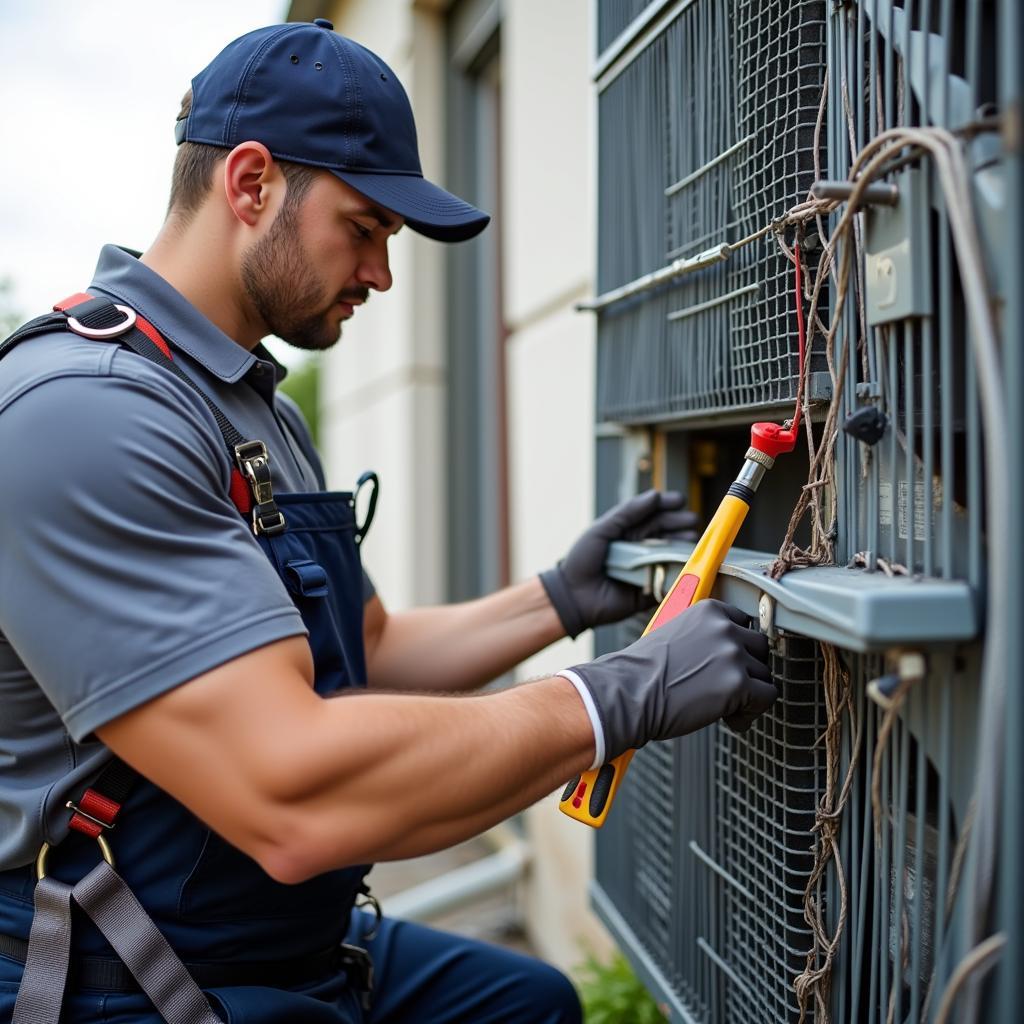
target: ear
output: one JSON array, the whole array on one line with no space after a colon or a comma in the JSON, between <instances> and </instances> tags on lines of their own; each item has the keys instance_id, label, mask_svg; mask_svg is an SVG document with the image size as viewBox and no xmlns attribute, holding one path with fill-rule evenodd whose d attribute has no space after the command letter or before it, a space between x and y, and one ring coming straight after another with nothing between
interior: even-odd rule
<instances>
[{"instance_id":1,"label":"ear","mask_svg":"<svg viewBox=\"0 0 1024 1024\"><path fill-rule=\"evenodd\" d=\"M224 163L223 174L223 184L228 205L238 220L250 227L254 227L267 212L276 210L277 203L283 198L285 190L283 176L268 149L260 142L248 141L237 145L228 155Z\"/></svg>"}]
</instances>

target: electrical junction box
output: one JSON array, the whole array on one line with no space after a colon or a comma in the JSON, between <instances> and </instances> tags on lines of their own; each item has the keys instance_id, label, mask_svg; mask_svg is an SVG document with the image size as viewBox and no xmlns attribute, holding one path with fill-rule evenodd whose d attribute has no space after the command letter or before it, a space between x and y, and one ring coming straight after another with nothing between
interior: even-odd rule
<instances>
[{"instance_id":1,"label":"electrical junction box","mask_svg":"<svg viewBox=\"0 0 1024 1024\"><path fill-rule=\"evenodd\" d=\"M865 239L866 315L870 327L914 317L931 316L933 309L929 271L932 259L930 244L928 186L924 170L907 168L896 176L899 200L894 207L872 206L866 213Z\"/></svg>"}]
</instances>

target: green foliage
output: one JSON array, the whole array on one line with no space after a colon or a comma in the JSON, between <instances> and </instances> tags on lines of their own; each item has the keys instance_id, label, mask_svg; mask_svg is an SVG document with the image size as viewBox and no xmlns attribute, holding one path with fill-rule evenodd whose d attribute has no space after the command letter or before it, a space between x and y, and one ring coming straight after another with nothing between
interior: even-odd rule
<instances>
[{"instance_id":1,"label":"green foliage","mask_svg":"<svg viewBox=\"0 0 1024 1024\"><path fill-rule=\"evenodd\" d=\"M309 425L314 442L319 444L319 398L320 358L312 355L300 365L289 368L289 373L279 388L297 403Z\"/></svg>"},{"instance_id":2,"label":"green foliage","mask_svg":"<svg viewBox=\"0 0 1024 1024\"><path fill-rule=\"evenodd\" d=\"M11 302L11 296L13 292L14 282L10 277L6 276L0 279L0 340L4 339L23 323L24 319L20 312L13 308Z\"/></svg>"},{"instance_id":3,"label":"green foliage","mask_svg":"<svg viewBox=\"0 0 1024 1024\"><path fill-rule=\"evenodd\" d=\"M577 972L578 987L583 1005L585 1024L663 1024L666 1017L636 976L627 960L618 952L609 963L603 963L591 954Z\"/></svg>"}]
</instances>

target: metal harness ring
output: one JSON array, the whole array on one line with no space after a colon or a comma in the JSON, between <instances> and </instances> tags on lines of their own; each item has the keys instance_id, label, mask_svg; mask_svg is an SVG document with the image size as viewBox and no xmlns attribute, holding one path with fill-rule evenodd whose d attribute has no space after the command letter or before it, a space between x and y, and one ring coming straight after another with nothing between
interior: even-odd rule
<instances>
[{"instance_id":1,"label":"metal harness ring","mask_svg":"<svg viewBox=\"0 0 1024 1024\"><path fill-rule=\"evenodd\" d=\"M84 337L94 339L105 339L120 336L136 325L136 312L129 307L116 304L113 307L125 316L125 320L112 326L103 328L96 328L85 326L75 317L67 316L67 325L74 332Z\"/></svg>"},{"instance_id":2,"label":"metal harness ring","mask_svg":"<svg viewBox=\"0 0 1024 1024\"><path fill-rule=\"evenodd\" d=\"M47 860L52 846L44 841L40 849L35 862L36 877L38 881L46 877ZM111 868L115 866L111 847L102 833L95 837L103 858Z\"/></svg>"}]
</instances>

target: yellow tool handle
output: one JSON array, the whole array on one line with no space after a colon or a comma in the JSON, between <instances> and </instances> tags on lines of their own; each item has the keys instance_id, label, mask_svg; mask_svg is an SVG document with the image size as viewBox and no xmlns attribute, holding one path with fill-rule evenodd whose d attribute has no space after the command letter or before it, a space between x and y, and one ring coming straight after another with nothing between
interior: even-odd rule
<instances>
[{"instance_id":1,"label":"yellow tool handle","mask_svg":"<svg viewBox=\"0 0 1024 1024\"><path fill-rule=\"evenodd\" d=\"M721 503L697 545L644 631L643 636L679 615L693 604L709 595L718 572L749 510L748 502L728 494ZM629 750L595 770L589 770L569 782L560 799L559 809L574 819L596 828L603 825L635 750Z\"/></svg>"}]
</instances>

